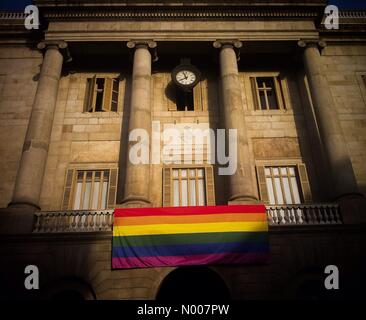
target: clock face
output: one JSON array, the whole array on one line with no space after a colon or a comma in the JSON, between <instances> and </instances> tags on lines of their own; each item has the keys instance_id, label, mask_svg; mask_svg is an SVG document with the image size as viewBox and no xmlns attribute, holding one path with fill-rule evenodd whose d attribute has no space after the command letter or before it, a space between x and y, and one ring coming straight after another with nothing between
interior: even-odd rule
<instances>
[{"instance_id":1,"label":"clock face","mask_svg":"<svg viewBox=\"0 0 366 320\"><path fill-rule=\"evenodd\" d=\"M180 70L176 75L176 81L181 84L184 85L191 85L195 82L197 78L194 72L193 72L189 70Z\"/></svg>"}]
</instances>

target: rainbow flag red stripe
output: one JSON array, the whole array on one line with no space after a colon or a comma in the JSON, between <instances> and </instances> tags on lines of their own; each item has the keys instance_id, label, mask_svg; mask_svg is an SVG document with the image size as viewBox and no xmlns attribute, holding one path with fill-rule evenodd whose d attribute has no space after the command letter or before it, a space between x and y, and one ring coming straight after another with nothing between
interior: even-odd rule
<instances>
[{"instance_id":1,"label":"rainbow flag red stripe","mask_svg":"<svg viewBox=\"0 0 366 320\"><path fill-rule=\"evenodd\" d=\"M127 208L115 209L114 216L112 256L112 269L194 265L233 264L265 263L268 256L268 228L265 205L237 205L235 206L168 207L160 208Z\"/></svg>"}]
</instances>

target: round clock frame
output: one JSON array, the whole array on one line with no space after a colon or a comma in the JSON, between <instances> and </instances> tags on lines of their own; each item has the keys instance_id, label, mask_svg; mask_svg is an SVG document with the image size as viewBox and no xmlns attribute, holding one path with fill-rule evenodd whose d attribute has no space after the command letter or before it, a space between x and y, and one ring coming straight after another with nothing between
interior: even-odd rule
<instances>
[{"instance_id":1,"label":"round clock frame","mask_svg":"<svg viewBox=\"0 0 366 320\"><path fill-rule=\"evenodd\" d=\"M187 91L191 90L199 83L200 79L200 73L198 69L194 66L190 64L181 64L174 68L171 74L172 80L178 87L182 89ZM184 84L178 81L177 76L180 71L185 71L192 72L195 76L195 81L190 84Z\"/></svg>"}]
</instances>

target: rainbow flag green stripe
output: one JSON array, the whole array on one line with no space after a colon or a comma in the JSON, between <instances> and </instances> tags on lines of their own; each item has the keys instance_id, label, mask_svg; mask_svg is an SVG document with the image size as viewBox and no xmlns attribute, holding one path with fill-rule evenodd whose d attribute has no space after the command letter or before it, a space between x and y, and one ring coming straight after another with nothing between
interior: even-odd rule
<instances>
[{"instance_id":1,"label":"rainbow flag green stripe","mask_svg":"<svg viewBox=\"0 0 366 320\"><path fill-rule=\"evenodd\" d=\"M251 205L249 206L221 206L187 207L121 209L115 209L114 218L112 256L112 268L116 269L123 268L136 268L170 266L216 264L262 263L266 261L268 256L268 228L265 207L261 205Z\"/></svg>"},{"instance_id":2,"label":"rainbow flag green stripe","mask_svg":"<svg viewBox=\"0 0 366 320\"><path fill-rule=\"evenodd\" d=\"M214 243L221 242L225 243L236 242L264 242L268 241L268 232L218 232L216 233L177 234L159 235L128 236L113 237L113 247L123 247L146 246L175 245L183 244L208 243Z\"/></svg>"}]
</instances>

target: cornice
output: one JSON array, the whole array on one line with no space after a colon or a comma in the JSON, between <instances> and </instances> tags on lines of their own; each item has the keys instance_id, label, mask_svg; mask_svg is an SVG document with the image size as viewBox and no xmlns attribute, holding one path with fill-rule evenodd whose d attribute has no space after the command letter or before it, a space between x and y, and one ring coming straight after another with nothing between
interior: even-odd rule
<instances>
[{"instance_id":1,"label":"cornice","mask_svg":"<svg viewBox=\"0 0 366 320\"><path fill-rule=\"evenodd\" d=\"M291 10L278 8L274 9L259 9L255 10L251 9L226 9L220 8L214 9L204 8L188 9L176 8L146 9L140 8L139 10L133 9L106 10L102 9L97 10L89 9L66 11L52 11L44 12L44 16L48 21L61 20L92 20L96 19L101 20L112 20L116 19L121 20L175 20L179 19L200 20L234 20L263 18L278 19L299 19L297 18L313 19L319 16L319 13L315 11L296 9Z\"/></svg>"}]
</instances>

